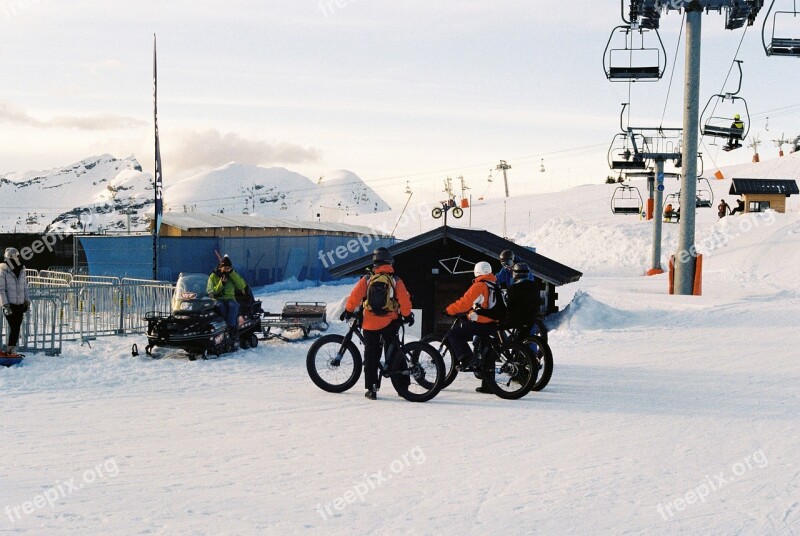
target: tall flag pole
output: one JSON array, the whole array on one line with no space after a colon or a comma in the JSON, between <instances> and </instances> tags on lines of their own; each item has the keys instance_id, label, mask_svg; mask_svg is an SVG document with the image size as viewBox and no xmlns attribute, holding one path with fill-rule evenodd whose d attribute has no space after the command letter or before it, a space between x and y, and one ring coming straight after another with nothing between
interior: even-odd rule
<instances>
[{"instance_id":1,"label":"tall flag pole","mask_svg":"<svg viewBox=\"0 0 800 536\"><path fill-rule=\"evenodd\" d=\"M157 71L156 48L156 36L154 33L153 79L154 87L153 93L154 95L154 112L155 146L154 201L153 251L153 279L158 280L158 254L159 244L158 240L162 217L163 209L162 178L162 169L159 136L157 118Z\"/></svg>"}]
</instances>

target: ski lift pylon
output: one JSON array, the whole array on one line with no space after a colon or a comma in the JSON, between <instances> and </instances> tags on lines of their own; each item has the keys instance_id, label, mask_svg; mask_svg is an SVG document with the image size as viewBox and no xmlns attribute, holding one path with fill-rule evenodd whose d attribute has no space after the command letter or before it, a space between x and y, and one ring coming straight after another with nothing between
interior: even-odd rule
<instances>
[{"instance_id":1,"label":"ski lift pylon","mask_svg":"<svg viewBox=\"0 0 800 536\"><path fill-rule=\"evenodd\" d=\"M772 0L765 16L762 28L762 43L767 56L800 57L800 23L800 14L797 7L797 0L791 0L792 8L788 10L776 10L770 20L770 14L775 6L777 0ZM788 30L783 26L790 18L795 21L794 36L780 35ZM768 27L770 28L769 35L769 41L767 41L767 31ZM780 29L779 37L776 35L776 27ZM778 26L778 22L779 16L782 23L780 28Z\"/></svg>"}]
</instances>

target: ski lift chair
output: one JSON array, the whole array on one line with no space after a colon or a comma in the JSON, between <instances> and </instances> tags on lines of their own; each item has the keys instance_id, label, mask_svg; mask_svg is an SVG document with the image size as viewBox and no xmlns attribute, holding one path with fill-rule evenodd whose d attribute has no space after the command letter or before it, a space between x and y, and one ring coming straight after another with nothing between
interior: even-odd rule
<instances>
[{"instance_id":1,"label":"ski lift chair","mask_svg":"<svg viewBox=\"0 0 800 536\"><path fill-rule=\"evenodd\" d=\"M614 28L609 39L604 53L603 64L607 79L613 82L646 81L656 81L662 78L665 71L667 54L657 29L648 29L640 27L634 30L630 25L622 25ZM653 32L658 40L658 47L645 47L645 36ZM618 33L624 34L624 46L611 45ZM634 44L636 31L639 33L638 46Z\"/></svg>"},{"instance_id":2,"label":"ski lift chair","mask_svg":"<svg viewBox=\"0 0 800 536\"><path fill-rule=\"evenodd\" d=\"M634 186L625 185L621 185L616 187L613 193L611 201L612 214L621 214L626 215L641 214L643 207L643 200L640 192L638 188Z\"/></svg>"},{"instance_id":3,"label":"ski lift chair","mask_svg":"<svg viewBox=\"0 0 800 536\"><path fill-rule=\"evenodd\" d=\"M664 205L665 209L663 215L663 222L668 223L679 223L680 213L680 191L675 193L669 194L664 198ZM666 209L667 205L672 205L672 210L668 211Z\"/></svg>"},{"instance_id":4,"label":"ski lift chair","mask_svg":"<svg viewBox=\"0 0 800 536\"><path fill-rule=\"evenodd\" d=\"M766 14L762 28L762 43L767 56L800 57L800 28L794 27L795 37L786 36L776 37L775 33L779 17L782 23L787 22L790 18L794 19L796 26L800 19L800 12L798 11L797 0L791 0L792 5L792 9L775 11L770 19L770 14L777 0L773 0ZM766 38L768 25L771 28L769 42ZM787 32L787 29L782 24L780 28L781 33Z\"/></svg>"},{"instance_id":5,"label":"ski lift chair","mask_svg":"<svg viewBox=\"0 0 800 536\"><path fill-rule=\"evenodd\" d=\"M643 170L647 168L647 163L635 146L628 133L622 132L615 135L610 146L608 154L608 161L610 169L617 171L638 170ZM629 143L634 147L633 152L629 147Z\"/></svg>"},{"instance_id":6,"label":"ski lift chair","mask_svg":"<svg viewBox=\"0 0 800 536\"><path fill-rule=\"evenodd\" d=\"M698 183L696 193L696 208L708 208L712 207L714 200L713 192L709 180L703 177L698 177Z\"/></svg>"},{"instance_id":7,"label":"ski lift chair","mask_svg":"<svg viewBox=\"0 0 800 536\"><path fill-rule=\"evenodd\" d=\"M744 98L737 96L741 88L743 74L740 60L735 60L739 70L739 82L736 92L712 95L700 115L701 131L702 135L711 137L728 139L729 143L722 148L725 152L741 147L741 141L746 138L750 128L751 119L747 102ZM713 115L717 107L725 103L730 100L730 106L734 107L736 113L729 116L723 116ZM735 115L745 118L744 123L744 128L735 128L731 126L735 120Z\"/></svg>"}]
</instances>

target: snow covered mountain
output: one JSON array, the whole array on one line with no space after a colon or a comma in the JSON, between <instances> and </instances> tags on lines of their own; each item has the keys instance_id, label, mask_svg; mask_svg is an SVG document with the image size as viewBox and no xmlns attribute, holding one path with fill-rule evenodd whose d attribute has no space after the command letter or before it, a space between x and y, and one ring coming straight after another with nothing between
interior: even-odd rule
<instances>
[{"instance_id":1,"label":"snow covered mountain","mask_svg":"<svg viewBox=\"0 0 800 536\"><path fill-rule=\"evenodd\" d=\"M148 227L147 213L153 211L152 174L144 172L134 156L121 159L105 154L88 158L61 168L0 175L0 197L3 209L0 213L0 232L93 231L142 231ZM389 206L354 173L342 170L333 172L318 182L280 167L268 168L230 163L217 169L199 174L171 184L165 179L164 201L165 211L189 211L243 213L306 220L343 221L344 217L389 210Z\"/></svg>"},{"instance_id":2,"label":"snow covered mountain","mask_svg":"<svg viewBox=\"0 0 800 536\"><path fill-rule=\"evenodd\" d=\"M134 156L121 159L106 154L87 158L67 166L46 171L33 171L0 175L0 198L4 207L0 216L0 232L44 232L50 230L72 232L83 229L94 231L101 229L119 230L126 229L129 207L132 230L144 228L148 222L143 215L152 205L152 175L144 172Z\"/></svg>"},{"instance_id":3,"label":"snow covered mountain","mask_svg":"<svg viewBox=\"0 0 800 536\"><path fill-rule=\"evenodd\" d=\"M263 216L331 221L342 221L344 217L390 210L389 206L354 173L343 170L333 172L317 181L313 181L304 176L281 167L264 168L256 166L230 163L222 167L187 178L165 188L165 211L190 211L256 214Z\"/></svg>"}]
</instances>

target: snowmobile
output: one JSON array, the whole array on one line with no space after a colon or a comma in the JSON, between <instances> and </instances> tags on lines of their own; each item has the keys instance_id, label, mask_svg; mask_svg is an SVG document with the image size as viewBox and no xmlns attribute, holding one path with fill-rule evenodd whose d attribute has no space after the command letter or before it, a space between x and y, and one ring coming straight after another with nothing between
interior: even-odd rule
<instances>
[{"instance_id":1,"label":"snowmobile","mask_svg":"<svg viewBox=\"0 0 800 536\"><path fill-rule=\"evenodd\" d=\"M10 367L16 365L20 364L23 360L25 356L21 354L15 352L11 353L6 350L0 350L0 366Z\"/></svg>"},{"instance_id":2,"label":"snowmobile","mask_svg":"<svg viewBox=\"0 0 800 536\"><path fill-rule=\"evenodd\" d=\"M246 348L256 347L258 343L257 333L261 327L261 302L255 300L248 286L240 296L237 292L237 300L240 305L238 321L238 341L235 341L231 332L224 319L215 308L215 300L206 294L208 275L195 273L181 273L178 279L171 303L172 312L168 314L151 311L146 314L148 343L144 352L155 359L160 357L152 352L156 347L175 348L187 351L190 360L206 359L211 355L218 357L222 353L235 351L237 347ZM132 346L132 356L138 356L137 344Z\"/></svg>"}]
</instances>

